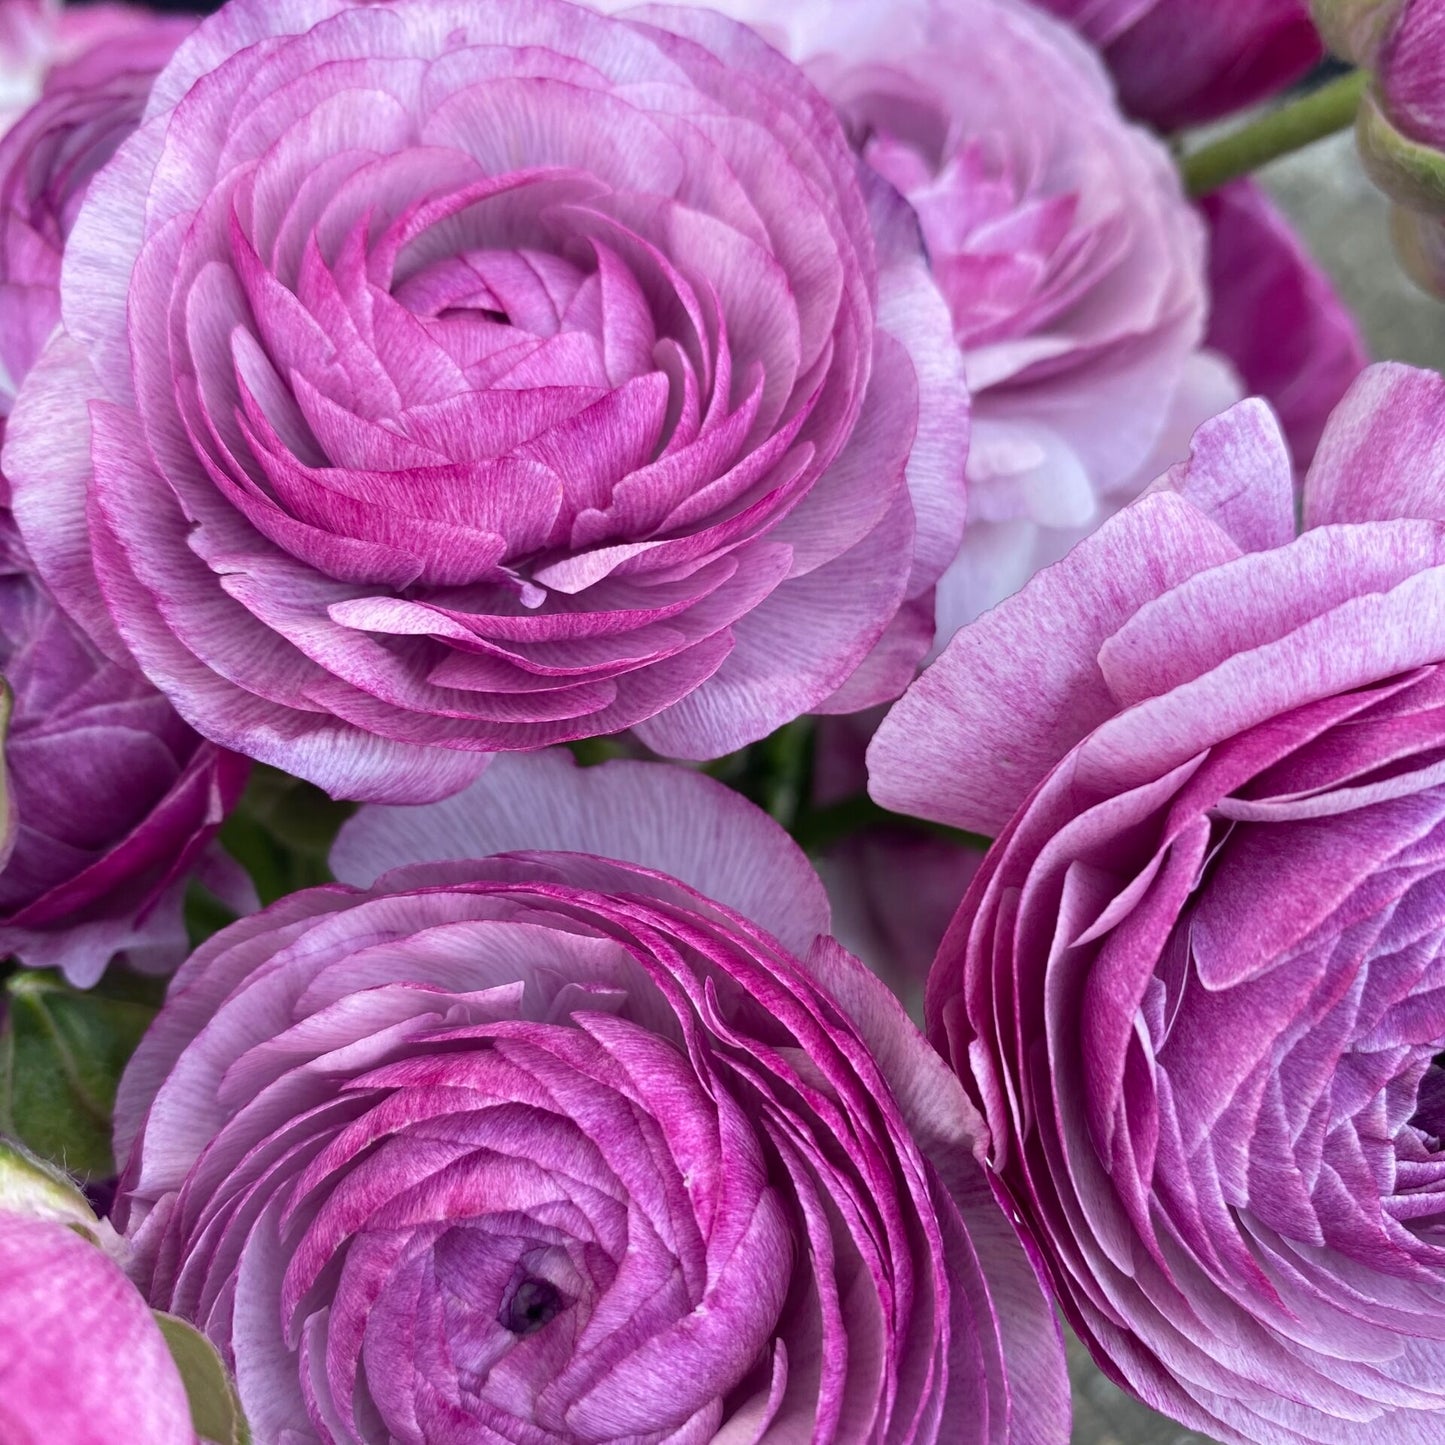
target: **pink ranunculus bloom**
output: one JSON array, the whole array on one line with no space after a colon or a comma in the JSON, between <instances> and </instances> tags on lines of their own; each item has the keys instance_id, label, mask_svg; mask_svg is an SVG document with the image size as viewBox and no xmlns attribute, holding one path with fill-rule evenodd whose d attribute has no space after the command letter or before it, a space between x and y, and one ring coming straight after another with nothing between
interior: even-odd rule
<instances>
[{"instance_id":1,"label":"pink ranunculus bloom","mask_svg":"<svg viewBox=\"0 0 1445 1445\"><path fill-rule=\"evenodd\" d=\"M1212 121L1268 98L1304 76L1323 55L1322 45L1310 16L1308 0L1035 0L1074 26L1104 54L1128 112L1168 131Z\"/></svg>"},{"instance_id":2,"label":"pink ranunculus bloom","mask_svg":"<svg viewBox=\"0 0 1445 1445\"><path fill-rule=\"evenodd\" d=\"M647 744L669 755L716 756L812 708L865 706L899 693L928 641L912 618L961 535L967 402L947 323L906 212L883 186L861 184L838 121L800 73L741 26L700 10L618 20L560 0L420 0L404 5L235 0L188 39L156 85L145 124L95 180L67 248L62 330L25 383L4 453L22 529L44 576L107 651L128 652L208 737L354 798L435 800L473 780L491 753L636 727Z\"/></svg>"},{"instance_id":3,"label":"pink ranunculus bloom","mask_svg":"<svg viewBox=\"0 0 1445 1445\"><path fill-rule=\"evenodd\" d=\"M1266 398L1278 415L1298 471L1308 468L1327 420L1369 359L1357 320L1339 296L1330 278L1310 255L1287 219L1257 184L1247 178L1219 190L1200 202L1210 229L1210 269L1211 311L1206 343L1233 363L1249 393Z\"/></svg>"},{"instance_id":4,"label":"pink ranunculus bloom","mask_svg":"<svg viewBox=\"0 0 1445 1445\"><path fill-rule=\"evenodd\" d=\"M1445 151L1445 5L1439 0L1398 0L1391 5L1377 7L1383 18L1376 21L1374 53L1361 58L1374 71L1375 91L1389 120L1408 139L1438 151Z\"/></svg>"},{"instance_id":5,"label":"pink ranunculus bloom","mask_svg":"<svg viewBox=\"0 0 1445 1445\"><path fill-rule=\"evenodd\" d=\"M199 737L140 673L101 655L38 583L11 524L0 516L0 670L14 697L4 752L13 848L0 870L0 955L15 955L29 967L56 967L81 987L96 982L110 958L123 951L131 964L150 971L169 969L182 961L188 948L183 912L186 883L198 874L239 911L255 906L254 889L214 842L215 832L241 793L249 763Z\"/></svg>"},{"instance_id":6,"label":"pink ranunculus bloom","mask_svg":"<svg viewBox=\"0 0 1445 1445\"><path fill-rule=\"evenodd\" d=\"M194 1320L231 1358L257 1445L446 1445L463 1440L709 1442L1064 1445L1069 1410L1057 1327L1029 1260L975 1156L984 1147L964 1092L879 982L829 937L826 896L798 847L762 812L708 777L663 764L616 762L586 770L549 753L501 759L464 794L427 808L366 808L344 828L332 861L344 883L297 894L213 937L192 956L125 1075L117 1104L117 1150L127 1163L119 1211L152 1303Z\"/></svg>"},{"instance_id":7,"label":"pink ranunculus bloom","mask_svg":"<svg viewBox=\"0 0 1445 1445\"><path fill-rule=\"evenodd\" d=\"M143 968L174 967L187 951L182 912L185 884L197 868L237 907L255 906L251 886L209 844L244 783L246 763L200 738L127 659L114 660L96 649L41 585L8 512L0 511L0 668L15 698L5 753L14 848L0 872L0 949L34 967L56 966L77 984L91 984L118 951ZM50 72L42 97L0 141L0 434L3 438L15 393L60 318L59 285L63 248L90 180L139 121L153 78L194 21L100 8L82 31L90 46ZM84 434L45 426L39 445L79 462L84 456Z\"/></svg>"},{"instance_id":8,"label":"pink ranunculus bloom","mask_svg":"<svg viewBox=\"0 0 1445 1445\"><path fill-rule=\"evenodd\" d=\"M109 4L62 4L60 0L0 0L0 136L8 129L40 95L49 70L75 59L92 47L122 35L134 38L144 47L146 34L158 28L186 23L178 19L162 20L142 5Z\"/></svg>"},{"instance_id":9,"label":"pink ranunculus bloom","mask_svg":"<svg viewBox=\"0 0 1445 1445\"><path fill-rule=\"evenodd\" d=\"M1290 459L1269 411L1250 401L1200 431L1191 461L955 641L882 724L869 755L873 792L884 805L998 835L939 952L927 998L931 1034L972 1081L995 1140L992 1161L1043 1250L1065 1312L1106 1370L1149 1402L1218 1440L1256 1445L1401 1445L1445 1433L1445 952L1445 380L1393 364L1366 371L1330 423L1304 487L1303 532L1297 536Z\"/></svg>"},{"instance_id":10,"label":"pink ranunculus bloom","mask_svg":"<svg viewBox=\"0 0 1445 1445\"><path fill-rule=\"evenodd\" d=\"M95 26L109 11L100 6L85 48L50 70L40 97L0 139L0 439L18 387L60 320L59 286L63 248L90 179L139 123L153 79L195 21L119 10L112 30Z\"/></svg>"},{"instance_id":11,"label":"pink ranunculus bloom","mask_svg":"<svg viewBox=\"0 0 1445 1445\"><path fill-rule=\"evenodd\" d=\"M9 1445L117 1445L118 1441L149 1445L197 1445L185 1388L163 1336L140 1293L111 1258L69 1224L0 1209L0 1437Z\"/></svg>"},{"instance_id":12,"label":"pink ranunculus bloom","mask_svg":"<svg viewBox=\"0 0 1445 1445\"><path fill-rule=\"evenodd\" d=\"M1193 428L1240 397L1238 380L1219 358L1201 352L1209 306L1204 225L1186 198L1171 156L1154 137L1123 119L1099 59L1064 25L1014 0L909 0L888 4L843 0L726 0L723 9L754 24L801 63L837 107L860 154L914 209L961 353L975 408L968 466L969 522L964 543L937 590L938 641L1015 590L1186 453Z\"/></svg>"}]
</instances>

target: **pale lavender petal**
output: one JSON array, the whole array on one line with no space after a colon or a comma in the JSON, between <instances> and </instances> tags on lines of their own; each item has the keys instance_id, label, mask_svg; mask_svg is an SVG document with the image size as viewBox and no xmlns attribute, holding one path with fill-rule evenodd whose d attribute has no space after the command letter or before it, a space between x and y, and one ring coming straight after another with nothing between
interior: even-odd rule
<instances>
[{"instance_id":1,"label":"pale lavender petal","mask_svg":"<svg viewBox=\"0 0 1445 1445\"><path fill-rule=\"evenodd\" d=\"M442 803L412 809L366 806L344 825L331 853L331 867L340 881L366 887L390 869L430 860L479 858L502 852L560 850L597 854L668 873L767 928L792 951L805 955L814 935L829 931L828 903L816 874L799 848L777 824L730 789L700 774L676 767L618 760L581 770L564 749L497 759L473 786Z\"/></svg>"}]
</instances>

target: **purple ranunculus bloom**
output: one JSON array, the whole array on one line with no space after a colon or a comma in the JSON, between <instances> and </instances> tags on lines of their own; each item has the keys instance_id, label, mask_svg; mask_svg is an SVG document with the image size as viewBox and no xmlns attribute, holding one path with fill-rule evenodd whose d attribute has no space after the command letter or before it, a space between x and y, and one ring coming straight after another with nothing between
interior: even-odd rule
<instances>
[{"instance_id":1,"label":"purple ranunculus bloom","mask_svg":"<svg viewBox=\"0 0 1445 1445\"><path fill-rule=\"evenodd\" d=\"M1128 112L1167 131L1215 120L1263 100L1301 78L1322 57L1322 45L1310 17L1308 0L1035 0L1039 4L1073 25L1104 54Z\"/></svg>"},{"instance_id":2,"label":"purple ranunculus bloom","mask_svg":"<svg viewBox=\"0 0 1445 1445\"><path fill-rule=\"evenodd\" d=\"M0 1438L8 1445L115 1445L121 1441L147 1445L197 1445L185 1388L164 1338L140 1293L111 1258L70 1224L0 1208Z\"/></svg>"},{"instance_id":3,"label":"purple ranunculus bloom","mask_svg":"<svg viewBox=\"0 0 1445 1445\"><path fill-rule=\"evenodd\" d=\"M928 986L932 1036L972 1080L995 1140L992 1161L1043 1250L1065 1312L1108 1371L1151 1403L1218 1440L1266 1445L1405 1445L1445 1435L1445 933L1445 380L1398 365L1367 370L1330 422L1304 487L1303 532L1297 537L1290 457L1266 408L1248 402L1200 431L1191 461L955 641L881 725L869 756L874 793L885 805L999 835L944 941Z\"/></svg>"},{"instance_id":4,"label":"purple ranunculus bloom","mask_svg":"<svg viewBox=\"0 0 1445 1445\"><path fill-rule=\"evenodd\" d=\"M1206 344L1232 361L1248 392L1265 397L1277 413L1299 472L1309 466L1328 418L1367 363L1368 353L1357 321L1285 217L1257 184L1245 178L1214 193L1200 202L1210 229L1210 267L1211 311Z\"/></svg>"},{"instance_id":5,"label":"purple ranunculus bloom","mask_svg":"<svg viewBox=\"0 0 1445 1445\"><path fill-rule=\"evenodd\" d=\"M108 3L62 4L60 0L0 0L0 136L10 127L39 96L50 70L73 60L92 47L116 37L129 36L146 45L145 35L165 26L181 24L180 20L160 21L147 7Z\"/></svg>"},{"instance_id":6,"label":"purple ranunculus bloom","mask_svg":"<svg viewBox=\"0 0 1445 1445\"><path fill-rule=\"evenodd\" d=\"M0 139L0 439L19 385L60 320L59 292L62 251L89 181L139 122L153 79L195 21L102 7L90 28L79 32L92 43L49 71L41 96ZM99 24L108 15L111 29Z\"/></svg>"},{"instance_id":7,"label":"purple ranunculus bloom","mask_svg":"<svg viewBox=\"0 0 1445 1445\"><path fill-rule=\"evenodd\" d=\"M887 4L845 0L718 0L728 12L753 24L800 63L835 105L864 161L911 204L924 238L935 283L945 298L973 399L967 533L936 593L938 641L1016 589L1186 453L1192 429L1241 395L1233 370L1201 349L1209 307L1204 226L1185 196L1173 161L1157 139L1123 119L1099 61L1066 26L1014 0L908 0Z\"/></svg>"},{"instance_id":8,"label":"purple ranunculus bloom","mask_svg":"<svg viewBox=\"0 0 1445 1445\"><path fill-rule=\"evenodd\" d=\"M240 910L256 905L250 884L211 841L244 786L248 762L201 739L141 674L100 654L39 585L11 524L0 518L0 670L14 697L4 751L13 848L0 871L0 956L16 955L29 967L57 967L78 986L93 984L114 954L125 952L131 964L151 971L173 967L188 949L182 911L187 881L196 873Z\"/></svg>"},{"instance_id":9,"label":"purple ranunculus bloom","mask_svg":"<svg viewBox=\"0 0 1445 1445\"><path fill-rule=\"evenodd\" d=\"M246 763L200 738L129 662L113 660L96 649L41 585L8 512L0 516L0 668L14 696L5 753L14 848L0 873L0 954L16 954L30 967L58 966L77 984L90 984L118 951L142 967L173 967L187 950L181 909L188 875L198 869L239 908L255 904L249 885L208 844L245 783ZM40 99L0 141L0 436L17 389L58 321L62 249L90 180L139 120L153 77L194 22L108 9L93 17L90 48L51 71ZM44 429L41 444L59 455L83 455L84 439L58 425Z\"/></svg>"},{"instance_id":10,"label":"purple ranunculus bloom","mask_svg":"<svg viewBox=\"0 0 1445 1445\"><path fill-rule=\"evenodd\" d=\"M586 770L551 753L501 759L464 794L427 808L366 808L343 829L332 863L345 883L297 894L213 937L191 957L123 1079L117 1106L117 1151L128 1159L119 1211L152 1303L194 1320L231 1358L257 1445L437 1445L474 1440L862 1445L1064 1445L1069 1411L1057 1327L1029 1260L975 1156L984 1146L965 1094L879 982L829 937L826 896L798 847L761 811L707 777L663 764L617 762Z\"/></svg>"},{"instance_id":11,"label":"purple ranunculus bloom","mask_svg":"<svg viewBox=\"0 0 1445 1445\"><path fill-rule=\"evenodd\" d=\"M395 802L435 800L474 779L490 753L636 727L649 746L673 755L713 757L813 708L861 707L898 694L929 640L916 615L962 533L967 400L947 323L906 212L883 186L861 182L837 119L800 73L740 25L698 10L616 19L558 0L420 0L404 5L234 0L186 41L157 84L144 125L95 180L66 251L63 326L21 391L4 456L23 533L45 577L108 652L127 652L205 735L348 796Z\"/></svg>"}]
</instances>

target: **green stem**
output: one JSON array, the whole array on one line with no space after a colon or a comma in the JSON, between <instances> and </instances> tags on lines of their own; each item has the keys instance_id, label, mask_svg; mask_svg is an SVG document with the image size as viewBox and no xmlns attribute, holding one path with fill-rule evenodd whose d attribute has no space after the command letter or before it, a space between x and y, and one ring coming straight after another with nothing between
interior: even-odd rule
<instances>
[{"instance_id":1,"label":"green stem","mask_svg":"<svg viewBox=\"0 0 1445 1445\"><path fill-rule=\"evenodd\" d=\"M1279 108L1186 156L1180 165L1190 195L1200 198L1284 155L1290 154L1351 125L1371 76L1365 70L1355 70L1303 97Z\"/></svg>"},{"instance_id":2,"label":"green stem","mask_svg":"<svg viewBox=\"0 0 1445 1445\"><path fill-rule=\"evenodd\" d=\"M924 832L958 845L987 849L990 839L941 824L891 812L883 808L865 794L858 794L825 807L805 810L797 820L792 831L796 841L808 852L816 854L860 832L883 827Z\"/></svg>"},{"instance_id":3,"label":"green stem","mask_svg":"<svg viewBox=\"0 0 1445 1445\"><path fill-rule=\"evenodd\" d=\"M810 717L802 717L784 726L764 740L760 746L767 762L762 801L767 811L786 828L791 828L805 800L811 773L814 724Z\"/></svg>"}]
</instances>

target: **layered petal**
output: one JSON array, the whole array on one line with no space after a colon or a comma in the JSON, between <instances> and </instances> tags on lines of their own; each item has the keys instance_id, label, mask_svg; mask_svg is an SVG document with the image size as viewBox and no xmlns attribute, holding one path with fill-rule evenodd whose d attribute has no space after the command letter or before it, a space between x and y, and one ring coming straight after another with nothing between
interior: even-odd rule
<instances>
[{"instance_id":1,"label":"layered petal","mask_svg":"<svg viewBox=\"0 0 1445 1445\"><path fill-rule=\"evenodd\" d=\"M441 798L475 778L490 754L609 733L659 717L655 746L704 757L740 746L837 694L946 564L962 530L967 397L917 233L864 191L838 121L801 74L742 26L698 11L616 20L561 0L510 0L483 13L442 0L398 9L243 1L197 29L156 84L143 126L91 185L65 252L64 323L16 408L7 455L21 523L44 575L104 649L127 652L204 735L351 796L406 803ZM90 409L87 455L52 456L39 435L48 418ZM865 570L877 582L846 615L824 616L811 598ZM890 663L867 688L901 690L907 673ZM785 630L805 665L776 645Z\"/></svg>"},{"instance_id":2,"label":"layered petal","mask_svg":"<svg viewBox=\"0 0 1445 1445\"><path fill-rule=\"evenodd\" d=\"M1442 1202L1439 1060L1445 1053L1441 862L1445 860L1445 538L1438 519L1440 380L1396 366L1367 371L1329 422L1305 490L1304 533L1292 534L1290 456L1264 408L1250 402L1201 431L1193 458L998 612L965 630L886 721L870 754L873 791L886 802L999 832L942 943L928 983L927 1020L990 1124L993 1165L1039 1243L1065 1313L1106 1371L1160 1410L1222 1442L1339 1445L1427 1440L1440 1430ZM1008 610L1025 639L1050 605L1066 662L1041 676L1031 649L1008 656L988 625ZM1154 544L1162 507L1183 549L1162 557ZM1006 738L996 721L1000 696L1017 710ZM975 771L997 754L1007 763L998 782Z\"/></svg>"},{"instance_id":3,"label":"layered petal","mask_svg":"<svg viewBox=\"0 0 1445 1445\"><path fill-rule=\"evenodd\" d=\"M298 893L216 935L191 957L123 1079L116 1109L117 1149L127 1160L118 1210L151 1300L198 1324L230 1358L258 1445L479 1438L681 1441L1062 1442L1068 1428L1059 1339L1035 1271L980 1166L984 1131L957 1083L879 982L827 935L827 901L799 851L776 824L711 780L660 764L610 763L588 771L546 754L500 761L466 795L424 808L363 808L337 843L337 872L368 882Z\"/></svg>"}]
</instances>

